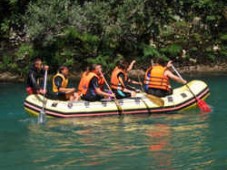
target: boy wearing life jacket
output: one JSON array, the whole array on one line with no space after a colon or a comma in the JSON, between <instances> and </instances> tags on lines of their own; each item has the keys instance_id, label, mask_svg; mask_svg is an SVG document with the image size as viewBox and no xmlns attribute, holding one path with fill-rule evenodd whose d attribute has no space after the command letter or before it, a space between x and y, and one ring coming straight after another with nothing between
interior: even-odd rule
<instances>
[{"instance_id":1,"label":"boy wearing life jacket","mask_svg":"<svg viewBox=\"0 0 227 170\"><path fill-rule=\"evenodd\" d=\"M83 74L78 87L79 91L80 91L81 99L88 101L98 101L102 99L104 97L112 97L116 96L114 94L110 94L105 92L101 89L103 84L102 77L102 68L100 64L92 64L92 66Z\"/></svg>"},{"instance_id":2,"label":"boy wearing life jacket","mask_svg":"<svg viewBox=\"0 0 227 170\"><path fill-rule=\"evenodd\" d=\"M145 76L145 84L148 87L146 91L149 94L156 95L154 96L160 97L164 97L172 94L172 91L169 79L171 79L179 83L185 84L188 82L185 80L180 78L172 73L168 68L171 67L172 63L171 60L169 63L168 61L167 67L164 60L160 58L158 58L153 66L148 69Z\"/></svg>"},{"instance_id":3,"label":"boy wearing life jacket","mask_svg":"<svg viewBox=\"0 0 227 170\"><path fill-rule=\"evenodd\" d=\"M69 69L65 66L61 66L59 69L57 74L53 76L52 87L53 91L58 97L58 99L63 100L68 100L72 101L74 100L78 100L78 96L76 92L75 94L75 88L68 88L68 79Z\"/></svg>"},{"instance_id":4,"label":"boy wearing life jacket","mask_svg":"<svg viewBox=\"0 0 227 170\"><path fill-rule=\"evenodd\" d=\"M30 69L28 74L26 86L26 90L29 95L32 94L46 94L46 91L42 89L40 82L40 77L41 79L44 75L45 70L48 70L49 68L50 67L42 64L42 60L40 58L36 58L33 63L32 67Z\"/></svg>"},{"instance_id":5,"label":"boy wearing life jacket","mask_svg":"<svg viewBox=\"0 0 227 170\"><path fill-rule=\"evenodd\" d=\"M122 60L120 60L117 64L117 65L113 71L111 77L111 87L113 91L118 99L132 97L133 97L137 94L132 90L131 90L126 87L129 80L127 75L128 63L126 61Z\"/></svg>"}]
</instances>

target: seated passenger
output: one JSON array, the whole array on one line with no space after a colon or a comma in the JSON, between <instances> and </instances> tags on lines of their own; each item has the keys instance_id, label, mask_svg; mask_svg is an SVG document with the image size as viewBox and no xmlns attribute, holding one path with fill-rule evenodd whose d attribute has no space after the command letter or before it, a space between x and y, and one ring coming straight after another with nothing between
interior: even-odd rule
<instances>
[{"instance_id":1,"label":"seated passenger","mask_svg":"<svg viewBox=\"0 0 227 170\"><path fill-rule=\"evenodd\" d=\"M147 89L147 93L150 94L154 95L158 97L164 97L172 94L172 90L170 84L169 79L171 79L177 82L184 84L188 83L187 82L186 80L180 78L172 73L168 68L169 66L170 68L172 64L173 63L169 62L166 67L165 60L158 58L155 63L153 67L150 67L147 72L145 76L147 76L145 82L146 82L148 87Z\"/></svg>"},{"instance_id":2,"label":"seated passenger","mask_svg":"<svg viewBox=\"0 0 227 170\"><path fill-rule=\"evenodd\" d=\"M126 61L120 60L117 64L117 65L113 71L111 77L111 87L116 96L116 98L120 99L123 98L133 97L137 94L132 90L128 89L126 86L129 80L127 75L128 63Z\"/></svg>"},{"instance_id":3,"label":"seated passenger","mask_svg":"<svg viewBox=\"0 0 227 170\"><path fill-rule=\"evenodd\" d=\"M81 99L88 101L98 101L102 99L104 97L115 97L115 95L104 92L101 88L100 84L101 80L100 80L102 73L102 69L101 65L97 64L93 64L90 68L89 70L88 70L83 74L79 84L78 90L79 89L81 95Z\"/></svg>"},{"instance_id":4,"label":"seated passenger","mask_svg":"<svg viewBox=\"0 0 227 170\"><path fill-rule=\"evenodd\" d=\"M53 78L52 86L53 90L53 91L57 96L59 100L65 100L76 101L78 100L78 96L76 92L75 94L75 88L68 88L68 79L69 69L65 66L61 66L58 71L58 72Z\"/></svg>"}]
</instances>

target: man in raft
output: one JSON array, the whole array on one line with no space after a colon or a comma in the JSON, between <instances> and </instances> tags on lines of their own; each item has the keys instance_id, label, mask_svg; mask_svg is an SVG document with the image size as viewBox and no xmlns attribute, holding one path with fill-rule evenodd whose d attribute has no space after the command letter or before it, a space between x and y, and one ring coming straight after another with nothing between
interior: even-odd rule
<instances>
[{"instance_id":1,"label":"man in raft","mask_svg":"<svg viewBox=\"0 0 227 170\"><path fill-rule=\"evenodd\" d=\"M69 88L68 85L69 80L68 79L69 71L68 67L64 66L61 66L58 71L56 75L54 75L52 82L52 89L53 91L57 96L59 100L64 100L77 101L79 97L77 93L75 92L75 88Z\"/></svg>"},{"instance_id":2,"label":"man in raft","mask_svg":"<svg viewBox=\"0 0 227 170\"><path fill-rule=\"evenodd\" d=\"M45 70L48 70L49 68L49 66L45 65L42 64L42 60L40 58L36 58L35 60L34 58L33 64L29 71L27 78L26 87L26 93L27 91L28 95L33 94L46 94L46 90L44 90L41 88L41 84L40 79L44 76Z\"/></svg>"},{"instance_id":3,"label":"man in raft","mask_svg":"<svg viewBox=\"0 0 227 170\"><path fill-rule=\"evenodd\" d=\"M79 84L78 91L80 92L81 98L82 99L88 101L98 101L102 99L104 97L115 97L115 95L111 93L107 93L102 90L103 81L102 67L100 64L92 64L90 68L84 73L83 74Z\"/></svg>"},{"instance_id":4,"label":"man in raft","mask_svg":"<svg viewBox=\"0 0 227 170\"><path fill-rule=\"evenodd\" d=\"M145 78L145 87L147 84L147 87L146 92L149 94L154 95L158 97L164 97L172 94L172 91L169 79L171 79L179 83L185 84L188 82L185 80L180 78L172 73L168 68L170 68L172 65L172 61L169 61L167 65L166 64L164 60L160 58L157 58L156 61L153 66L152 66L146 71Z\"/></svg>"},{"instance_id":5,"label":"man in raft","mask_svg":"<svg viewBox=\"0 0 227 170\"><path fill-rule=\"evenodd\" d=\"M128 70L130 70L134 63L135 62L134 60L132 65L132 63L130 64L131 66L129 68L127 62L123 60L120 60L117 64L117 65L113 71L111 77L111 87L116 96L116 98L120 99L122 98L135 97L136 94L135 91L128 88L127 89L127 85L129 82L135 84L139 84L138 82L131 80L128 77Z\"/></svg>"}]
</instances>

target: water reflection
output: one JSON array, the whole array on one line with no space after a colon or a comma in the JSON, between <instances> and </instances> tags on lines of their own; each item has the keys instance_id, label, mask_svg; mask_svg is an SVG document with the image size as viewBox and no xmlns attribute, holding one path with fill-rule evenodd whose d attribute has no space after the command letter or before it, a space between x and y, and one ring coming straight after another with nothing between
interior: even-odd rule
<instances>
[{"instance_id":1,"label":"water reflection","mask_svg":"<svg viewBox=\"0 0 227 170\"><path fill-rule=\"evenodd\" d=\"M197 154L201 152L205 152L210 148L206 148L207 129L209 129L209 124L206 122L209 116L205 117L197 114L190 115L186 114L168 115L142 116L126 116L122 118L116 117L89 118L73 119L51 119L43 126L32 123L28 124L29 137L27 143L32 148L31 158L33 163L40 165L44 165L46 168L51 167L97 167L104 166L108 164L117 164L126 168L138 161L142 162L147 168L152 167L160 168L161 167L170 167L167 169L173 169L179 165L178 163L179 157L181 163L190 162L187 158L189 158L189 154L193 154L195 159L194 162L201 160ZM115 166L111 169L119 169ZM37 155L33 153L38 153Z\"/></svg>"}]
</instances>

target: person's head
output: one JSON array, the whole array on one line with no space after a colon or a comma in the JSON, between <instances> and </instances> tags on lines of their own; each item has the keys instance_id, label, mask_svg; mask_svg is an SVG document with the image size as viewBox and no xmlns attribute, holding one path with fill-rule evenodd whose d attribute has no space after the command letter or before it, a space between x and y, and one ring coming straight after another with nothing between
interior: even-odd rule
<instances>
[{"instance_id":1,"label":"person's head","mask_svg":"<svg viewBox=\"0 0 227 170\"><path fill-rule=\"evenodd\" d=\"M41 70L43 66L42 61L40 58L36 58L35 60L34 58L33 65L37 70Z\"/></svg>"},{"instance_id":2,"label":"person's head","mask_svg":"<svg viewBox=\"0 0 227 170\"><path fill-rule=\"evenodd\" d=\"M163 66L163 67L166 66L166 61L162 58L156 58L155 60L155 64L157 64Z\"/></svg>"},{"instance_id":3,"label":"person's head","mask_svg":"<svg viewBox=\"0 0 227 170\"><path fill-rule=\"evenodd\" d=\"M90 67L90 71L93 72L98 75L102 73L102 65L100 64L92 64Z\"/></svg>"},{"instance_id":4,"label":"person's head","mask_svg":"<svg viewBox=\"0 0 227 170\"><path fill-rule=\"evenodd\" d=\"M64 76L68 76L69 72L69 71L68 67L64 66L61 66L58 71L60 71L58 72L64 75Z\"/></svg>"},{"instance_id":5,"label":"person's head","mask_svg":"<svg viewBox=\"0 0 227 170\"><path fill-rule=\"evenodd\" d=\"M119 69L126 70L127 69L129 64L128 63L128 62L124 60L121 60L117 62L117 66Z\"/></svg>"}]
</instances>

